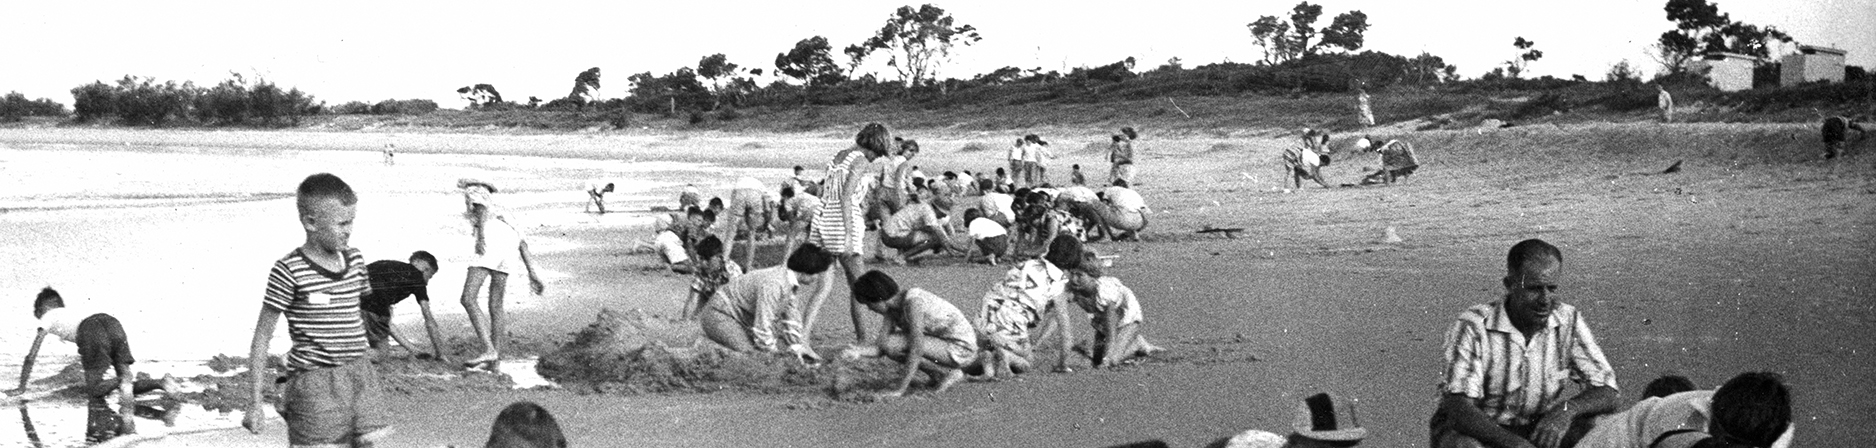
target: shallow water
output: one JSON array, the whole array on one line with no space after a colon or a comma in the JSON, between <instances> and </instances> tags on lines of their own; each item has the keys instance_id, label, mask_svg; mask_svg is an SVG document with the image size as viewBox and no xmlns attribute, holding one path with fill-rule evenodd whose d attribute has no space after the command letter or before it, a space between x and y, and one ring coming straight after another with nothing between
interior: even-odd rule
<instances>
[{"instance_id":1,"label":"shallow water","mask_svg":"<svg viewBox=\"0 0 1876 448\"><path fill-rule=\"evenodd\" d=\"M677 190L692 182L709 194L724 193L739 175L776 183L788 173L784 170L726 168L700 164L489 155L401 154L388 166L378 151L301 151L277 149L0 144L0 230L0 304L0 340L0 372L16 372L35 335L29 300L44 286L57 288L70 306L114 314L124 324L142 373L187 376L202 373L201 363L216 354L245 355L270 264L302 242L291 191L308 174L329 171L347 180L361 197L351 243L371 259L403 259L414 250L430 250L444 267L431 281L434 297L453 297L462 281L462 266L473 254L455 180L470 177L491 181L503 190L496 196L528 238L537 257L570 248L572 243L543 236L543 227L575 225L630 226L649 223L653 205L674 205ZM37 402L22 408L45 446L68 446L83 442L84 403ZM76 346L50 337L40 351L34 378L49 376L76 359ZM607 197L608 209L638 211L600 215L582 212L586 182L613 182L618 189ZM192 406L174 430L202 429L239 422ZM512 282L508 306L525 308L552 298L526 294L524 282ZM0 425L0 446L31 446L22 425ZM270 347L277 354L289 348L282 322ZM421 316L407 310L396 319L399 326L420 326ZM461 313L460 307L439 306L440 314ZM139 428L160 427L162 423L144 419ZM564 274L544 270L547 282ZM16 386L11 380L0 380L0 389ZM467 333L467 329L445 329L450 334Z\"/></svg>"}]
</instances>

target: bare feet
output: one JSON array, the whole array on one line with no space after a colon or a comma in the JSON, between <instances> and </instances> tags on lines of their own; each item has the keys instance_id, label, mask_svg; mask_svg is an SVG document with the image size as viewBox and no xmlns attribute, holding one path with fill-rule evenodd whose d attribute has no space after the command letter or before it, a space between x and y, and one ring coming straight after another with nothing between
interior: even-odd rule
<instances>
[{"instance_id":1,"label":"bare feet","mask_svg":"<svg viewBox=\"0 0 1876 448\"><path fill-rule=\"evenodd\" d=\"M961 370L953 369L947 371L946 375L938 381L933 391L935 393L940 393L945 391L953 385L963 380L965 376Z\"/></svg>"}]
</instances>

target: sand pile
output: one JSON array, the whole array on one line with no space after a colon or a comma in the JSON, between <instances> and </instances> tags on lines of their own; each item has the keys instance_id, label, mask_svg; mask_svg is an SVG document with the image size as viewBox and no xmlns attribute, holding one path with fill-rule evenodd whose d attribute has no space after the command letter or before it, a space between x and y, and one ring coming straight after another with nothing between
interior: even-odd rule
<instances>
[{"instance_id":1,"label":"sand pile","mask_svg":"<svg viewBox=\"0 0 1876 448\"><path fill-rule=\"evenodd\" d=\"M869 388L891 373L891 367L874 361L817 366L807 365L793 358L764 355L747 355L730 352L702 338L694 324L687 321L673 321L648 315L640 311L617 312L607 309L600 312L597 320L575 335L574 340L542 358L537 369L541 375L577 392L626 393L699 392L735 389L768 393L828 392L836 397L847 397L855 387Z\"/></svg>"}]
</instances>

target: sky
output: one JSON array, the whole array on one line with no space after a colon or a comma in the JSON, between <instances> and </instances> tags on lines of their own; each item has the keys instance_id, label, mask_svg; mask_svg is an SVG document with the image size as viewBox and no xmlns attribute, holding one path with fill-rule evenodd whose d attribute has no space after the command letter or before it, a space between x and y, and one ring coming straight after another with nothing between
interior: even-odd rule
<instances>
[{"instance_id":1,"label":"sky","mask_svg":"<svg viewBox=\"0 0 1876 448\"><path fill-rule=\"evenodd\" d=\"M420 1L251 2L247 1L0 1L0 80L0 89L70 104L72 87L134 75L213 86L236 72L305 91L330 104L391 99L432 99L448 109L467 105L454 90L471 84L490 83L511 100L567 96L578 73L593 66L602 69L601 98L624 96L632 73L665 74L723 52L731 63L772 73L759 82L773 81L773 59L803 38L825 35L841 63L840 48L865 40L904 2L851 0L801 1L540 1L504 3ZM1065 71L1137 58L1136 70L1149 70L1177 56L1187 68L1218 62L1254 62L1263 56L1245 26L1264 14L1287 18L1291 0L1185 1L1067 1L945 0L932 2L981 32L982 42L955 50L939 76L965 78L1007 66ZM1532 76L1601 78L1610 66L1624 60L1650 74L1659 69L1647 47L1672 26L1662 9L1666 0L1323 0L1322 27L1343 11L1363 10L1371 25L1363 48L1411 57L1424 51L1441 57L1467 78L1482 74L1519 53L1511 44L1518 36L1535 42L1545 56L1527 67ZM1783 29L1801 43L1849 50L1848 64L1876 68L1876 0L1721 0L1713 2L1737 21ZM896 80L891 69L875 62L861 68ZM1775 56L1796 50L1790 45L1775 50Z\"/></svg>"}]
</instances>

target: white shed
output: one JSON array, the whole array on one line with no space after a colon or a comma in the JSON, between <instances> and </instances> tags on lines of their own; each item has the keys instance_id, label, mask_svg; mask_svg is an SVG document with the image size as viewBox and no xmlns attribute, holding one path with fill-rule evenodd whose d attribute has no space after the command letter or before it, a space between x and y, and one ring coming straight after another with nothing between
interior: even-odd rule
<instances>
[{"instance_id":1,"label":"white shed","mask_svg":"<svg viewBox=\"0 0 1876 448\"><path fill-rule=\"evenodd\" d=\"M1847 51L1833 48L1808 45L1801 45L1798 52L1785 56L1781 62L1780 85L1791 86L1813 81L1842 82L1845 75L1845 65Z\"/></svg>"},{"instance_id":2,"label":"white shed","mask_svg":"<svg viewBox=\"0 0 1876 448\"><path fill-rule=\"evenodd\" d=\"M1752 56L1734 53L1715 52L1706 54L1702 59L1689 62L1688 66L1697 72L1705 72L1712 86L1723 91L1731 91L1748 90L1753 87L1753 72L1754 68L1760 60Z\"/></svg>"}]
</instances>

